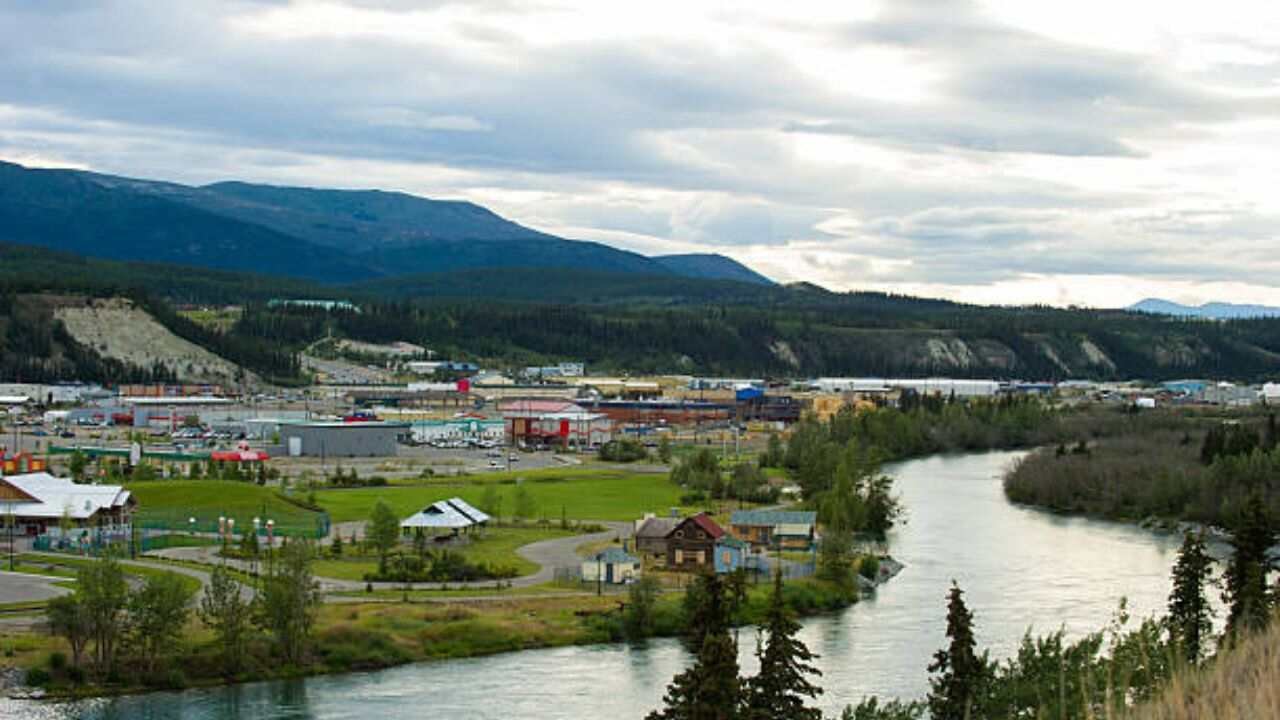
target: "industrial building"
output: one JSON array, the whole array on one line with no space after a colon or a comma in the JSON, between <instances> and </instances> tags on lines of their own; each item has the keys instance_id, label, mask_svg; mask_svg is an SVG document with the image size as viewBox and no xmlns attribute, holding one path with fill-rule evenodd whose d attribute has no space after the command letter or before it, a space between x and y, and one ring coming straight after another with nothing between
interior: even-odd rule
<instances>
[{"instance_id":1,"label":"industrial building","mask_svg":"<svg viewBox=\"0 0 1280 720\"><path fill-rule=\"evenodd\" d=\"M994 380L936 378L910 379L856 378L820 378L812 382L812 387L822 392L851 392L871 394L878 393L887 394L895 390L910 390L922 395L954 396L958 398L981 397L990 397L1000 393L1001 384Z\"/></svg>"},{"instance_id":2,"label":"industrial building","mask_svg":"<svg viewBox=\"0 0 1280 720\"><path fill-rule=\"evenodd\" d=\"M323 422L283 422L278 426L281 442L280 451L292 457L387 457L396 455L398 443L402 440L407 440L411 431L410 423L384 422L385 421L357 422L327 421Z\"/></svg>"},{"instance_id":3,"label":"industrial building","mask_svg":"<svg viewBox=\"0 0 1280 720\"><path fill-rule=\"evenodd\" d=\"M535 446L558 445L565 447L592 447L601 445L613 439L613 423L606 415L589 411L580 405L571 402L541 399L516 401L502 406L506 438L512 445Z\"/></svg>"}]
</instances>

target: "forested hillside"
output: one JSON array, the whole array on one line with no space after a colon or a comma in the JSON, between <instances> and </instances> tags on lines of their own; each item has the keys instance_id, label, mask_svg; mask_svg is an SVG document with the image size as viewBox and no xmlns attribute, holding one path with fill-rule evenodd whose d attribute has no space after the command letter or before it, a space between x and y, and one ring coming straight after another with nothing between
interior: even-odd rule
<instances>
[{"instance_id":1,"label":"forested hillside","mask_svg":"<svg viewBox=\"0 0 1280 720\"><path fill-rule=\"evenodd\" d=\"M800 377L828 375L947 376L1040 379L1088 378L1163 379L1192 376L1257 380L1280 376L1280 318L1221 321L1171 318L1141 313L1073 309L985 307L877 293L835 293L810 285L764 285L732 281L546 268L475 269L333 286L264 275L156 264L97 260L43 249L0 244L0 292L10 295L53 293L98 297L129 296L173 332L265 377L284 382L301 382L295 352L328 333L370 342L411 341L450 357L516 365L561 359L582 360L598 371L663 372ZM195 325L173 311L172 305L247 305L241 321L225 332ZM268 306L276 298L346 299L361 305L362 313L316 311Z\"/></svg>"}]
</instances>

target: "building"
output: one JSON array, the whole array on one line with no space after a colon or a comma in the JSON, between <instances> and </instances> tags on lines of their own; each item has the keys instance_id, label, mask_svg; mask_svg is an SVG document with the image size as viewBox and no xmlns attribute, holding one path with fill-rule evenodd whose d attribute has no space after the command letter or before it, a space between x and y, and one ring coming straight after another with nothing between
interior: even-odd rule
<instances>
[{"instance_id":1,"label":"building","mask_svg":"<svg viewBox=\"0 0 1280 720\"><path fill-rule=\"evenodd\" d=\"M642 571L642 564L640 559L617 547L610 547L582 561L581 567L582 581L587 582L600 582L606 584L624 584L639 578Z\"/></svg>"},{"instance_id":2,"label":"building","mask_svg":"<svg viewBox=\"0 0 1280 720\"><path fill-rule=\"evenodd\" d=\"M381 421L348 423L339 421L313 422L281 422L278 430L281 442L281 451L291 457L387 457L396 455L399 440L409 438L411 424Z\"/></svg>"},{"instance_id":3,"label":"building","mask_svg":"<svg viewBox=\"0 0 1280 720\"><path fill-rule=\"evenodd\" d=\"M666 518L648 517L638 522L634 535L635 549L638 554L655 562L666 562L668 545L667 538L677 523L676 519Z\"/></svg>"},{"instance_id":4,"label":"building","mask_svg":"<svg viewBox=\"0 0 1280 720\"><path fill-rule=\"evenodd\" d=\"M1205 386L1195 397L1200 402L1208 404L1238 407L1251 406L1258 403L1261 392L1256 386L1240 386L1225 381Z\"/></svg>"},{"instance_id":5,"label":"building","mask_svg":"<svg viewBox=\"0 0 1280 720\"><path fill-rule=\"evenodd\" d=\"M576 403L554 400L520 400L503 405L500 409L504 418L506 439L513 445L526 446L559 445L563 447L596 447L609 441L613 438L612 421L603 414L590 412Z\"/></svg>"},{"instance_id":6,"label":"building","mask_svg":"<svg viewBox=\"0 0 1280 720\"><path fill-rule=\"evenodd\" d=\"M616 424L646 427L722 423L728 422L733 415L734 407L732 403L703 402L692 400L591 400L580 402L582 406L606 416Z\"/></svg>"},{"instance_id":7,"label":"building","mask_svg":"<svg viewBox=\"0 0 1280 720\"><path fill-rule=\"evenodd\" d=\"M1262 385L1261 396L1264 402L1270 406L1280 405L1280 383L1269 383Z\"/></svg>"},{"instance_id":8,"label":"building","mask_svg":"<svg viewBox=\"0 0 1280 720\"><path fill-rule=\"evenodd\" d=\"M705 512L680 521L667 536L667 559L666 566L670 569L690 571L702 571L714 568L714 552L716 543L725 535L725 531Z\"/></svg>"},{"instance_id":9,"label":"building","mask_svg":"<svg viewBox=\"0 0 1280 720\"><path fill-rule=\"evenodd\" d=\"M734 537L760 548L807 551L812 548L815 538L816 513L809 511L739 510L732 513L730 521L730 531Z\"/></svg>"},{"instance_id":10,"label":"building","mask_svg":"<svg viewBox=\"0 0 1280 720\"><path fill-rule=\"evenodd\" d=\"M401 522L402 535L410 536L419 534L433 536L445 534L456 535L485 526L491 518L485 513L475 508L461 499L457 497L436 502Z\"/></svg>"},{"instance_id":11,"label":"building","mask_svg":"<svg viewBox=\"0 0 1280 720\"><path fill-rule=\"evenodd\" d=\"M726 535L716 542L714 553L714 569L717 574L727 574L749 567L750 545L742 540Z\"/></svg>"},{"instance_id":12,"label":"building","mask_svg":"<svg viewBox=\"0 0 1280 720\"><path fill-rule=\"evenodd\" d=\"M531 366L526 368L524 374L527 378L536 379L582 377L585 373L585 364L577 362L563 362L555 365L545 366Z\"/></svg>"},{"instance_id":13,"label":"building","mask_svg":"<svg viewBox=\"0 0 1280 720\"><path fill-rule=\"evenodd\" d=\"M67 523L73 528L89 528L114 535L128 532L136 502L129 491L117 485L79 485L66 478L55 477L45 472L0 477L0 513L14 518L17 533L28 536L51 535L60 536L62 527Z\"/></svg>"},{"instance_id":14,"label":"building","mask_svg":"<svg viewBox=\"0 0 1280 720\"><path fill-rule=\"evenodd\" d=\"M456 418L447 420L418 420L411 423L413 441L424 443L443 441L462 441L473 440L478 441L503 442L505 438L505 421L479 418Z\"/></svg>"},{"instance_id":15,"label":"building","mask_svg":"<svg viewBox=\"0 0 1280 720\"><path fill-rule=\"evenodd\" d=\"M1000 390L1000 383L994 380L957 379L943 378L908 379L858 378L819 378L811 383L812 388L826 393L837 392L851 392L871 395L878 394L888 394L893 391L913 391L921 395L933 395L962 398L995 396Z\"/></svg>"},{"instance_id":16,"label":"building","mask_svg":"<svg viewBox=\"0 0 1280 720\"><path fill-rule=\"evenodd\" d=\"M47 460L25 452L19 452L7 455L4 449L0 447L0 476L44 472L47 468Z\"/></svg>"}]
</instances>

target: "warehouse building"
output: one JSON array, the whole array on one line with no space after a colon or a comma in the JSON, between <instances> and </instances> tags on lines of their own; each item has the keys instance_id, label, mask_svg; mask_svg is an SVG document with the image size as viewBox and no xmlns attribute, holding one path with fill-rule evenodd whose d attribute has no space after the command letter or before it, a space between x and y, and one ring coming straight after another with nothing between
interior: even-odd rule
<instances>
[{"instance_id":1,"label":"warehouse building","mask_svg":"<svg viewBox=\"0 0 1280 720\"><path fill-rule=\"evenodd\" d=\"M281 444L280 451L291 457L387 457L396 455L398 443L409 436L411 429L410 424L393 422L349 422L332 421L328 422L282 422L279 426Z\"/></svg>"}]
</instances>

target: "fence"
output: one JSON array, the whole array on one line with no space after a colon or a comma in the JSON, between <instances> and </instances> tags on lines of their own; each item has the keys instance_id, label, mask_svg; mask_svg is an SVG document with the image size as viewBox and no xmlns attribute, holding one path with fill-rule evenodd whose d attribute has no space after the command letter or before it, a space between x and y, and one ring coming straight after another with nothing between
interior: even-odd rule
<instances>
[{"instance_id":1,"label":"fence","mask_svg":"<svg viewBox=\"0 0 1280 720\"><path fill-rule=\"evenodd\" d=\"M135 516L135 524L141 529L177 533L220 535L226 529L218 519L229 515L199 515L173 511L144 511ZM274 522L272 532L275 537L288 537L322 539L329 535L332 525L330 516L322 511L304 515L290 515L269 518ZM234 534L240 536L253 530L253 516L231 516L234 521ZM258 517L263 521L259 526L257 535L266 538L265 518Z\"/></svg>"}]
</instances>

